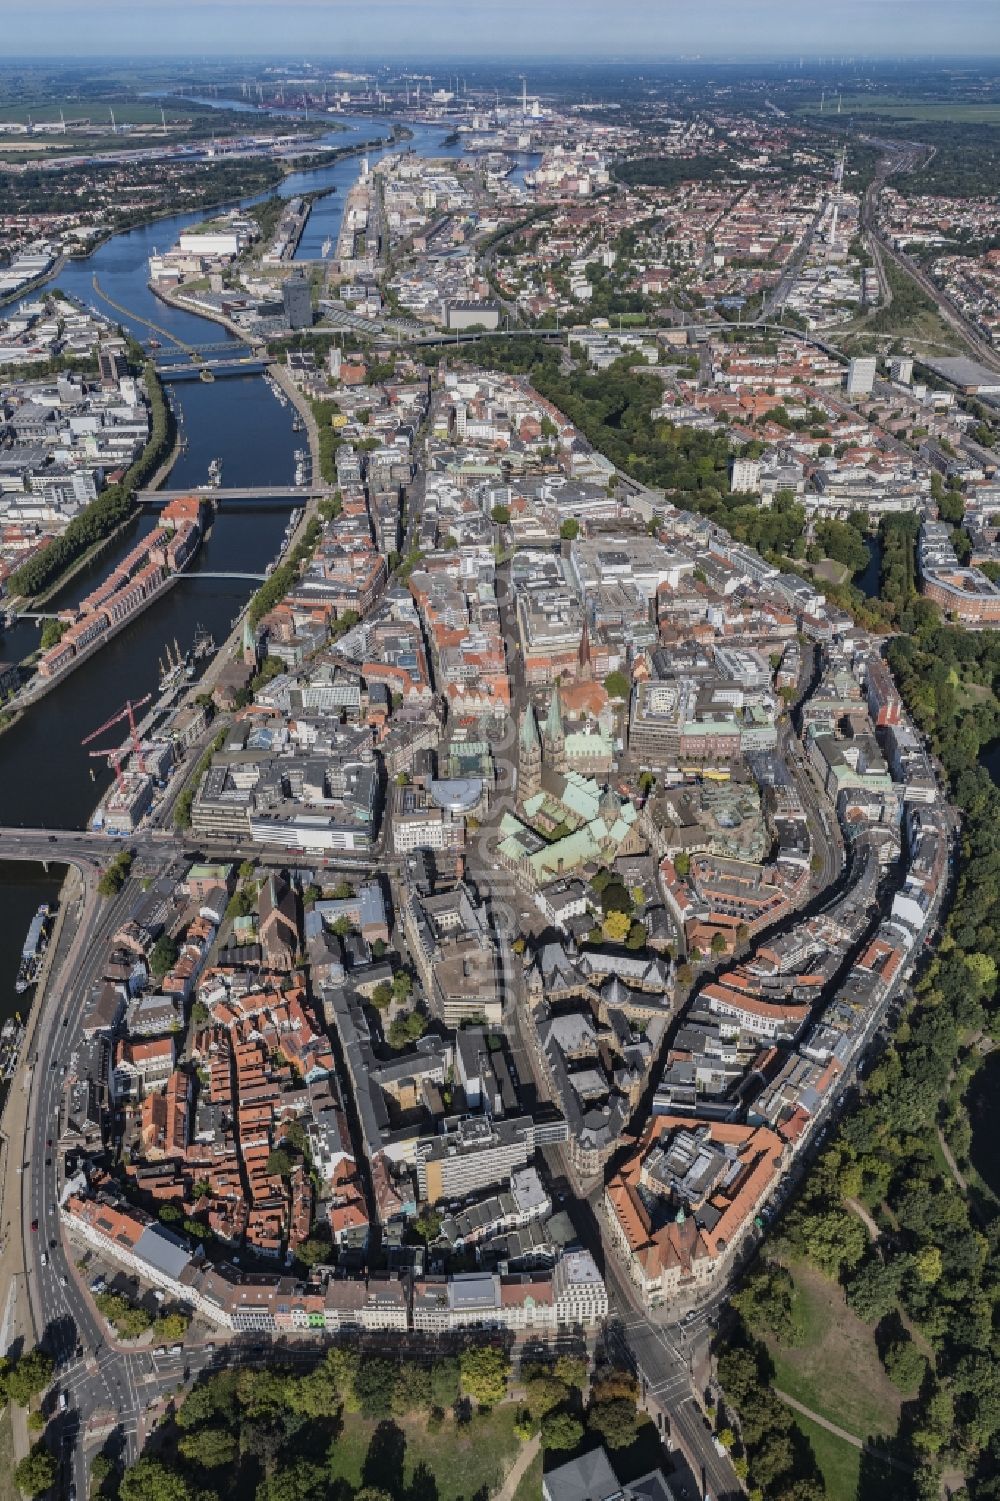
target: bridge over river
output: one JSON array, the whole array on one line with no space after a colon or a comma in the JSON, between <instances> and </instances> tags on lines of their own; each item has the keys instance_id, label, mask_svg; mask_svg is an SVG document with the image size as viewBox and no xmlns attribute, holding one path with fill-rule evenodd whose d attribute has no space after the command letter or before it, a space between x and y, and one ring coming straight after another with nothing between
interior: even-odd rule
<instances>
[{"instance_id":1,"label":"bridge over river","mask_svg":"<svg viewBox=\"0 0 1000 1501\"><path fill-rule=\"evenodd\" d=\"M331 487L325 485L304 487L294 486L222 487L204 486L195 490L166 488L154 490L143 489L136 492L136 499L140 505L153 509L161 509L172 500L196 495L210 504L219 505L230 503L304 507L312 497L324 497L332 493Z\"/></svg>"}]
</instances>

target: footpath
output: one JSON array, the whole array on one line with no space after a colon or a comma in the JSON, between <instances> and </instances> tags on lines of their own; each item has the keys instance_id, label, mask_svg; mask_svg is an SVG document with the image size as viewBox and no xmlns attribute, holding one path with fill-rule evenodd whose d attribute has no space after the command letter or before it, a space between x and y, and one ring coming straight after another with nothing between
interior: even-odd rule
<instances>
[{"instance_id":1,"label":"footpath","mask_svg":"<svg viewBox=\"0 0 1000 1501\"><path fill-rule=\"evenodd\" d=\"M526 1443L522 1445L515 1462L500 1489L495 1492L493 1501L513 1501L521 1481L536 1457L541 1447L541 1437L537 1433Z\"/></svg>"},{"instance_id":2,"label":"footpath","mask_svg":"<svg viewBox=\"0 0 1000 1501\"><path fill-rule=\"evenodd\" d=\"M887 1465L904 1473L913 1474L913 1467L890 1455L880 1446L861 1439L809 1408L786 1392L774 1387L774 1394L790 1408L829 1433L867 1455L880 1459Z\"/></svg>"}]
</instances>

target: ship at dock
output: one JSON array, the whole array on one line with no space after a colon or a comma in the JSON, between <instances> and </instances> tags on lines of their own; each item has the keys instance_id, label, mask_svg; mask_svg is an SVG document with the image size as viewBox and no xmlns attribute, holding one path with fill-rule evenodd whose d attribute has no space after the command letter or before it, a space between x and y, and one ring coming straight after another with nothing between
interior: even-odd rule
<instances>
[{"instance_id":1,"label":"ship at dock","mask_svg":"<svg viewBox=\"0 0 1000 1501\"><path fill-rule=\"evenodd\" d=\"M171 648L171 642L165 644L166 665L161 657L158 662L159 670L158 686L162 694L177 686L184 676L191 657L191 653L182 653L175 636L173 643L173 652Z\"/></svg>"},{"instance_id":2,"label":"ship at dock","mask_svg":"<svg viewBox=\"0 0 1000 1501\"><path fill-rule=\"evenodd\" d=\"M15 986L17 993L22 994L36 981L43 957L47 947L51 931L52 909L46 904L41 904L32 920L23 948Z\"/></svg>"},{"instance_id":3,"label":"ship at dock","mask_svg":"<svg viewBox=\"0 0 1000 1501\"><path fill-rule=\"evenodd\" d=\"M0 1081L8 1083L16 1071L25 1034L25 1028L19 1012L14 1017L6 1020L0 1030Z\"/></svg>"},{"instance_id":4,"label":"ship at dock","mask_svg":"<svg viewBox=\"0 0 1000 1501\"><path fill-rule=\"evenodd\" d=\"M198 663L213 655L218 649L213 635L198 623L193 644L186 652L182 652L175 636L172 644L167 642L165 648L166 663L161 656L158 662L159 672L158 686L161 693L167 693L178 685L183 678L189 680L195 678Z\"/></svg>"}]
</instances>

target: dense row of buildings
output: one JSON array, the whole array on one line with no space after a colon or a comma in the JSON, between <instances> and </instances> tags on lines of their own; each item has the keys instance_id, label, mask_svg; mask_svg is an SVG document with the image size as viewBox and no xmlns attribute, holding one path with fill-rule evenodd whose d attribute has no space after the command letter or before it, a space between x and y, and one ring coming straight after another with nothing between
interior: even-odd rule
<instances>
[{"instance_id":1,"label":"dense row of buildings","mask_svg":"<svg viewBox=\"0 0 1000 1501\"><path fill-rule=\"evenodd\" d=\"M129 372L123 338L104 319L90 311L41 301L22 305L0 323L0 581L52 541L110 483L121 477L142 451L151 430L143 383ZM63 361L71 368L49 378L25 375L22 368L53 360ZM2 379L3 365L20 367L17 379ZM72 373L76 361L83 367L93 366L95 375Z\"/></svg>"}]
</instances>

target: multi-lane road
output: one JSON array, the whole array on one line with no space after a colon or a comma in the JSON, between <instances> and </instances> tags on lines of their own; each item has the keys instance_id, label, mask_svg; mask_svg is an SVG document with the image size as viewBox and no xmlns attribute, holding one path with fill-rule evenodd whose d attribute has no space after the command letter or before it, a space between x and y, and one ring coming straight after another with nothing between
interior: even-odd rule
<instances>
[{"instance_id":1,"label":"multi-lane road","mask_svg":"<svg viewBox=\"0 0 1000 1501\"><path fill-rule=\"evenodd\" d=\"M55 1362L55 1388L68 1400L65 1410L57 1407L52 1420L62 1462L61 1477L64 1493L72 1483L78 1496L86 1494L87 1446L108 1438L124 1460L135 1459L141 1441L143 1414L151 1401L176 1387L181 1375L177 1358L118 1346L98 1314L63 1235L60 1214L65 1159L58 1149L65 1088L73 1080L84 1012L98 984L113 932L151 898L138 881L130 878L113 898L103 900L96 891L101 868L121 843L90 832L17 828L0 830L0 858L71 864L79 871L80 889L63 912L20 1071L11 1087L26 1097L22 1139L9 1132L9 1170L16 1173L20 1193L4 1202L11 1219L19 1209L27 1308L35 1339ZM176 878L179 849L175 836L149 831L131 841L146 878L152 880L152 893L167 900ZM4 1225L4 1241L15 1231L12 1223Z\"/></svg>"},{"instance_id":2,"label":"multi-lane road","mask_svg":"<svg viewBox=\"0 0 1000 1501\"><path fill-rule=\"evenodd\" d=\"M23 1235L29 1299L38 1340L57 1362L57 1379L81 1432L102 1415L113 1414L127 1457L135 1457L141 1410L140 1389L155 1373L155 1359L148 1353L118 1349L97 1314L62 1237L59 1208L63 1159L57 1149L64 1090L73 1073L84 1011L99 980L112 934L149 896L131 879L112 900L97 897L94 869L87 869L79 907L66 916L37 1025L33 1052L28 1062L32 1070L22 1181ZM76 1446L73 1465L78 1495L85 1480L83 1444Z\"/></svg>"}]
</instances>

